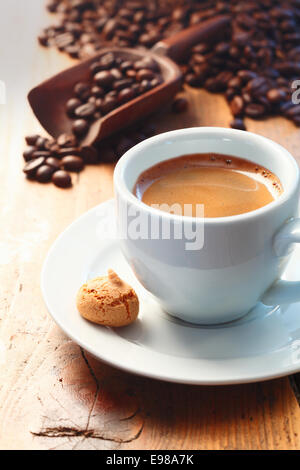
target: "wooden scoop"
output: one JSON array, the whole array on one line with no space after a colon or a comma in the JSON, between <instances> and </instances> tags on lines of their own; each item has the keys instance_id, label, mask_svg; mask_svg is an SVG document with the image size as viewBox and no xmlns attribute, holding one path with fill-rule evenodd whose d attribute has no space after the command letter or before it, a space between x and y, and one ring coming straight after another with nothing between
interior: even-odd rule
<instances>
[{"instance_id":1,"label":"wooden scoop","mask_svg":"<svg viewBox=\"0 0 300 470\"><path fill-rule=\"evenodd\" d=\"M116 57L121 57L130 60L145 59L146 57L154 59L160 67L163 82L158 86L122 105L92 123L87 134L81 141L82 145L88 145L103 139L132 124L143 119L157 110L162 109L171 102L175 94L180 90L182 81L182 74L175 61L181 61L194 45L201 42L213 42L221 37L230 21L229 16L221 15L193 26L169 38L157 43L150 51L146 50L112 47L107 47L93 57L65 70L42 83L30 91L28 98L30 104L37 118L48 133L56 138L63 133L72 133L72 120L66 115L66 103L74 94L73 90L76 82L90 82L90 65L107 52L113 52Z\"/></svg>"}]
</instances>

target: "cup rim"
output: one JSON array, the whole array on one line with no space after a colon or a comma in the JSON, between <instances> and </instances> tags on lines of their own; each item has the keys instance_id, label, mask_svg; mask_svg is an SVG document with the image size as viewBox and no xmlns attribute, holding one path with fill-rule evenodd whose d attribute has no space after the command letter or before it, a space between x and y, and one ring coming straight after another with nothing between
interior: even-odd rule
<instances>
[{"instance_id":1,"label":"cup rim","mask_svg":"<svg viewBox=\"0 0 300 470\"><path fill-rule=\"evenodd\" d=\"M292 196L299 186L299 168L296 161L289 151L279 144L270 139L255 133L241 130L218 127L190 127L161 133L151 137L136 145L127 151L118 161L114 171L114 186L116 191L124 197L130 204L134 204L142 210L154 215L177 221L211 224L233 223L251 219L257 217L262 216L271 211L281 206ZM241 138L256 140L266 143L273 148L276 153L280 152L282 156L288 159L294 167L293 178L292 182L289 187L285 189L282 195L270 203L262 207L249 212L230 216L220 217L198 217L179 215L168 213L152 207L143 202L135 196L127 186L123 178L126 167L136 156L137 151L139 153L153 144L177 136L187 136L201 134L217 134L221 132L233 137L235 136L244 136Z\"/></svg>"}]
</instances>

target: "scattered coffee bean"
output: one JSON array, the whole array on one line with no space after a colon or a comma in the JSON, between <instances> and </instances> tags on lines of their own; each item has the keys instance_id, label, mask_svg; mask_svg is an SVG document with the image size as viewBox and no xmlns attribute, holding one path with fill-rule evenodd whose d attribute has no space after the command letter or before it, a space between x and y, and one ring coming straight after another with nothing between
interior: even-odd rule
<instances>
[{"instance_id":1,"label":"scattered coffee bean","mask_svg":"<svg viewBox=\"0 0 300 470\"><path fill-rule=\"evenodd\" d=\"M25 140L27 144L27 145L32 146L34 146L35 145L37 140L39 137L39 135L29 135L31 136L26 136Z\"/></svg>"},{"instance_id":2,"label":"scattered coffee bean","mask_svg":"<svg viewBox=\"0 0 300 470\"><path fill-rule=\"evenodd\" d=\"M82 158L78 156L69 155L62 158L61 163L62 166L65 170L73 172L79 172L83 170L84 166L84 162Z\"/></svg>"},{"instance_id":3,"label":"scattered coffee bean","mask_svg":"<svg viewBox=\"0 0 300 470\"><path fill-rule=\"evenodd\" d=\"M67 188L71 186L72 184L70 174L63 170L59 170L52 174L52 182L57 186L61 188Z\"/></svg>"},{"instance_id":4,"label":"scattered coffee bean","mask_svg":"<svg viewBox=\"0 0 300 470\"><path fill-rule=\"evenodd\" d=\"M250 117L254 118L258 118L262 117L265 113L265 108L262 104L254 103L249 103L245 108L245 114Z\"/></svg>"},{"instance_id":5,"label":"scattered coffee bean","mask_svg":"<svg viewBox=\"0 0 300 470\"><path fill-rule=\"evenodd\" d=\"M81 156L86 164L96 164L99 160L98 156L98 152L96 148L92 146L83 146L81 149Z\"/></svg>"},{"instance_id":6,"label":"scattered coffee bean","mask_svg":"<svg viewBox=\"0 0 300 470\"><path fill-rule=\"evenodd\" d=\"M47 142L50 141L47 138L39 136L36 141L34 145L39 149L41 150L45 150L46 146L45 148Z\"/></svg>"},{"instance_id":7,"label":"scattered coffee bean","mask_svg":"<svg viewBox=\"0 0 300 470\"><path fill-rule=\"evenodd\" d=\"M186 111L188 107L188 101L186 98L182 97L179 97L175 99L172 106L172 110L176 113L180 113Z\"/></svg>"},{"instance_id":8,"label":"scattered coffee bean","mask_svg":"<svg viewBox=\"0 0 300 470\"><path fill-rule=\"evenodd\" d=\"M57 158L63 158L64 156L71 155L80 155L80 147L61 147L56 153Z\"/></svg>"},{"instance_id":9,"label":"scattered coffee bean","mask_svg":"<svg viewBox=\"0 0 300 470\"><path fill-rule=\"evenodd\" d=\"M47 165L54 168L56 170L60 169L61 165L61 161L57 158L53 157L50 157L45 160L46 165Z\"/></svg>"},{"instance_id":10,"label":"scattered coffee bean","mask_svg":"<svg viewBox=\"0 0 300 470\"><path fill-rule=\"evenodd\" d=\"M284 90L276 88L272 88L274 89L270 89L267 93L267 98L270 103L275 104L280 103L280 102L285 100L286 96L286 94Z\"/></svg>"},{"instance_id":11,"label":"scattered coffee bean","mask_svg":"<svg viewBox=\"0 0 300 470\"><path fill-rule=\"evenodd\" d=\"M46 158L40 157L27 162L23 169L23 171L27 176L31 177L35 176L37 169L44 164Z\"/></svg>"},{"instance_id":12,"label":"scattered coffee bean","mask_svg":"<svg viewBox=\"0 0 300 470\"><path fill-rule=\"evenodd\" d=\"M232 100L230 103L230 108L233 115L233 116L238 117L236 116L241 116L242 112L243 112L244 104L243 100L241 96L236 95Z\"/></svg>"},{"instance_id":13,"label":"scattered coffee bean","mask_svg":"<svg viewBox=\"0 0 300 470\"><path fill-rule=\"evenodd\" d=\"M25 166L23 170L27 177L43 183L51 181L58 186L67 187L71 187L71 179L68 172L79 172L84 169L85 164L95 164L99 162L106 162L112 163L131 147L151 135L155 134L156 129L152 122L148 122L135 130L128 130L128 136L123 135L112 137L104 143L87 146L83 146L67 147L66 145L77 143L76 137L68 134L62 134L56 139L50 139L39 136L33 139L25 137L26 142L40 141L47 141L49 150L40 150L36 145L30 146L24 151L23 155L26 162ZM57 172L58 176L54 176ZM115 142L118 142L116 146Z\"/></svg>"},{"instance_id":14,"label":"scattered coffee bean","mask_svg":"<svg viewBox=\"0 0 300 470\"><path fill-rule=\"evenodd\" d=\"M56 171L54 167L46 164L44 164L38 168L35 175L36 180L42 183L45 183L50 181L53 174Z\"/></svg>"},{"instance_id":15,"label":"scattered coffee bean","mask_svg":"<svg viewBox=\"0 0 300 470\"><path fill-rule=\"evenodd\" d=\"M135 144L132 140L126 137L122 137L124 138L121 138L115 149L117 156L117 158L119 158Z\"/></svg>"},{"instance_id":16,"label":"scattered coffee bean","mask_svg":"<svg viewBox=\"0 0 300 470\"><path fill-rule=\"evenodd\" d=\"M33 158L33 154L35 151L35 147L28 147L23 153L23 157L26 162L27 162L33 159L34 157Z\"/></svg>"},{"instance_id":17,"label":"scattered coffee bean","mask_svg":"<svg viewBox=\"0 0 300 470\"><path fill-rule=\"evenodd\" d=\"M57 140L57 143L59 147L69 147L74 146L77 144L77 140L73 135L65 133L64 133L60 135Z\"/></svg>"},{"instance_id":18,"label":"scattered coffee bean","mask_svg":"<svg viewBox=\"0 0 300 470\"><path fill-rule=\"evenodd\" d=\"M246 128L243 120L238 118L236 118L230 122L230 127L236 129L242 130L246 130Z\"/></svg>"}]
</instances>

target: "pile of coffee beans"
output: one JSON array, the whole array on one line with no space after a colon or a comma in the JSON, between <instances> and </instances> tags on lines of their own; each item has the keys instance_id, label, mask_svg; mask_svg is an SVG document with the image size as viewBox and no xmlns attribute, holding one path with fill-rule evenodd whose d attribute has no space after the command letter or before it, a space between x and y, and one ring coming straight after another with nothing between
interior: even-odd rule
<instances>
[{"instance_id":1,"label":"pile of coffee beans","mask_svg":"<svg viewBox=\"0 0 300 470\"><path fill-rule=\"evenodd\" d=\"M42 183L46 183L52 181L56 186L66 188L71 186L71 178L69 172L79 172L84 168L85 162L83 156L83 152L79 149L77 140L71 135L63 134L56 140L43 137L39 135L32 135L25 138L28 147L23 154L24 159L26 163L23 169L28 179L34 179Z\"/></svg>"},{"instance_id":2,"label":"pile of coffee beans","mask_svg":"<svg viewBox=\"0 0 300 470\"><path fill-rule=\"evenodd\" d=\"M44 46L53 46L75 58L85 58L95 54L108 41L116 45L130 47L143 46L149 48L161 39L178 32L189 25L209 16L210 8L215 2L210 1L178 0L130 0L51 0L47 7L50 12L59 14L59 24L45 28L39 37L40 44ZM215 7L220 13L227 10L226 2L218 2Z\"/></svg>"},{"instance_id":3,"label":"pile of coffee beans","mask_svg":"<svg viewBox=\"0 0 300 470\"><path fill-rule=\"evenodd\" d=\"M56 139L43 137L39 135L32 135L25 137L27 147L23 154L25 165L23 170L27 178L42 183L52 182L57 186L63 188L68 188L72 186L72 179L70 173L79 173L84 169L85 165L101 163L110 163L114 162L133 146L156 133L156 127L150 122L143 124L137 128L128 130L126 134L117 135L98 144L86 146L81 146L79 141L74 135L62 134Z\"/></svg>"},{"instance_id":4,"label":"pile of coffee beans","mask_svg":"<svg viewBox=\"0 0 300 470\"><path fill-rule=\"evenodd\" d=\"M300 126L300 105L292 102L293 82L300 78L300 0L283 1L279 2L273 0L261 2L229 2L231 6L232 19L231 30L226 39L214 45L199 44L194 48L184 68L185 82L194 87L203 87L212 92L224 93L234 117L230 127L245 129L243 117L258 119L271 115L280 115L292 120L296 125Z\"/></svg>"},{"instance_id":5,"label":"pile of coffee beans","mask_svg":"<svg viewBox=\"0 0 300 470\"><path fill-rule=\"evenodd\" d=\"M91 64L90 71L91 76L89 82L77 82L74 88L74 96L67 101L66 106L67 115L73 120L72 132L79 138L86 134L91 123L105 115L116 108L152 89L162 83L162 78L159 65L155 61L150 58L137 59L133 60L116 56L111 52L107 52Z\"/></svg>"},{"instance_id":6,"label":"pile of coffee beans","mask_svg":"<svg viewBox=\"0 0 300 470\"><path fill-rule=\"evenodd\" d=\"M156 1L128 0L51 0L48 6L49 11L60 14L59 24L45 29L39 39L44 46L53 46L75 57L81 58L92 55L103 46L104 41L109 41L119 46L142 47L150 48L159 40L174 34L189 26L221 14L231 15L231 27L225 40L211 46L207 44L198 44L182 66L185 75L186 83L194 87L203 87L212 92L223 93L227 99L234 118L230 126L245 129L243 117L260 118L270 115L283 115L292 120L296 125L300 125L300 107L291 101L292 85L293 81L300 78L300 0L263 0L259 2L252 0L229 0L225 1L201 0Z\"/></svg>"}]
</instances>

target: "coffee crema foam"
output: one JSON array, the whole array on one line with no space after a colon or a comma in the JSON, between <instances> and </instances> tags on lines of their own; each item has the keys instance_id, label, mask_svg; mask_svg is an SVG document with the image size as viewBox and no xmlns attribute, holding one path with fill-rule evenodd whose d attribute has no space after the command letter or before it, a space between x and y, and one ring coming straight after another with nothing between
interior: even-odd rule
<instances>
[{"instance_id":1,"label":"coffee crema foam","mask_svg":"<svg viewBox=\"0 0 300 470\"><path fill-rule=\"evenodd\" d=\"M248 160L237 157L212 153L202 153L179 156L159 163L144 171L138 178L133 191L138 198L146 204L160 209L164 211L186 215L199 216L199 206L202 205L203 210L202 215L206 218L231 216L249 212L267 205L279 197L284 190L278 177L268 169ZM185 212L185 207L189 207L189 214Z\"/></svg>"}]
</instances>

